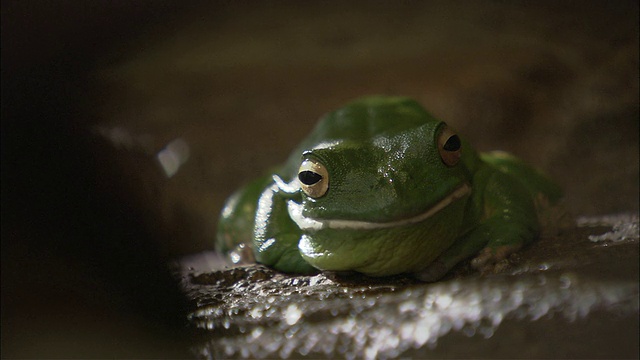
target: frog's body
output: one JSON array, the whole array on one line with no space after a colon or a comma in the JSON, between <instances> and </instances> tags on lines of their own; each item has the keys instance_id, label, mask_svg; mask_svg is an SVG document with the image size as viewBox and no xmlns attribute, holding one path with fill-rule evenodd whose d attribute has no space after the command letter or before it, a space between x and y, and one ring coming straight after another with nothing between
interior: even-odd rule
<instances>
[{"instance_id":1,"label":"frog's body","mask_svg":"<svg viewBox=\"0 0 640 360\"><path fill-rule=\"evenodd\" d=\"M365 97L323 117L311 134L295 150L281 169L246 186L228 200L219 223L218 248L223 251L230 251L239 243L250 243L257 261L285 272L310 273L318 270L355 271L375 277L409 272L422 280L437 280L460 261L475 255L474 266L481 267L503 258L535 238L540 230L534 202L541 197L552 204L561 197L557 186L516 158L504 153L478 154L442 122L435 119L413 100L400 97Z\"/></svg>"}]
</instances>

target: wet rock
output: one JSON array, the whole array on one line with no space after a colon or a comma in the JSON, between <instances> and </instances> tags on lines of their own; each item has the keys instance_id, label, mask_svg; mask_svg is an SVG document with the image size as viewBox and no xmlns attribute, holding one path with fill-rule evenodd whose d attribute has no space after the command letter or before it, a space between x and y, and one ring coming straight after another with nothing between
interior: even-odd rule
<instances>
[{"instance_id":1,"label":"wet rock","mask_svg":"<svg viewBox=\"0 0 640 360\"><path fill-rule=\"evenodd\" d=\"M420 283L402 276L376 279L354 274L321 273L314 276L294 276L279 273L259 265L211 271L212 267L224 265L221 260L199 268L193 265L211 254L202 254L182 261L182 285L195 307L188 318L193 327L204 331L203 339L194 344L193 351L201 358L231 357L236 358L310 357L383 359L398 357L440 358L451 357L633 357L638 355L638 214L623 214L600 217L580 217L573 227L566 229L559 235L545 237L511 258L493 274L477 275L465 265L460 266L444 280L433 284Z\"/></svg>"}]
</instances>

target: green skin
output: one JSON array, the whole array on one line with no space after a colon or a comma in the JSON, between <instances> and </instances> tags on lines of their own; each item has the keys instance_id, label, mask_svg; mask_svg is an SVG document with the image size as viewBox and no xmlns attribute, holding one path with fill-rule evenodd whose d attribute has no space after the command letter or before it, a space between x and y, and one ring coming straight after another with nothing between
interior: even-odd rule
<instances>
[{"instance_id":1,"label":"green skin","mask_svg":"<svg viewBox=\"0 0 640 360\"><path fill-rule=\"evenodd\" d=\"M554 204L562 195L556 185L515 157L500 152L477 154L463 139L444 149L442 144L453 134L444 123L434 118L416 102L406 97L363 97L323 117L310 135L297 147L283 167L276 172L258 179L236 192L227 202L221 216L218 231L218 249L227 253L241 243L249 244L258 262L288 273L311 274L319 270L338 271L355 271L371 276L384 276L407 273L425 281L437 281L459 262L475 256L471 265L481 270L486 269L535 239L540 228L536 207L536 203ZM329 185L322 194L308 194L298 174L305 159L319 163L327 169L321 180Z\"/></svg>"}]
</instances>

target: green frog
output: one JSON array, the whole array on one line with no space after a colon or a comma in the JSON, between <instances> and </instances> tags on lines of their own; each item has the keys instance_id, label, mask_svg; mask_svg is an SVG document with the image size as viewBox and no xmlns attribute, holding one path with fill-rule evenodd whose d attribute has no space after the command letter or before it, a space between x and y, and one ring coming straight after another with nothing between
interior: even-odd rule
<instances>
[{"instance_id":1,"label":"green frog","mask_svg":"<svg viewBox=\"0 0 640 360\"><path fill-rule=\"evenodd\" d=\"M293 151L284 165L246 185L229 198L222 212L218 227L218 250L228 252L245 245L258 262L287 273L310 274L320 270L341 272L354 271L373 277L407 274L424 281L437 281L461 261L472 258L471 265L480 270L493 266L536 238L540 230L537 204L556 204L561 197L561 189L546 177L517 158L504 152L478 153L447 124L435 118L414 100L404 97L371 96L358 99L322 117L310 135Z\"/></svg>"}]
</instances>

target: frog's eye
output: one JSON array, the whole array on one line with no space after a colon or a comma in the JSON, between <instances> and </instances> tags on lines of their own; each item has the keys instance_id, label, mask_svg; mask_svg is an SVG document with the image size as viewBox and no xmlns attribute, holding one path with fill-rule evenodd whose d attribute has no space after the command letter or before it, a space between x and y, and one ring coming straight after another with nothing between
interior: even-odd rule
<instances>
[{"instance_id":1,"label":"frog's eye","mask_svg":"<svg viewBox=\"0 0 640 360\"><path fill-rule=\"evenodd\" d=\"M445 127L439 136L438 141L438 148L442 161L448 166L455 166L459 161L461 157L461 141L459 137L452 130L447 127Z\"/></svg>"},{"instance_id":2,"label":"frog's eye","mask_svg":"<svg viewBox=\"0 0 640 360\"><path fill-rule=\"evenodd\" d=\"M302 162L298 172L298 177L302 190L309 196L313 198L318 198L323 196L327 192L329 184L329 175L324 165L312 159L307 159Z\"/></svg>"}]
</instances>

